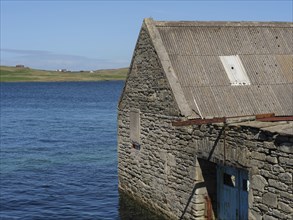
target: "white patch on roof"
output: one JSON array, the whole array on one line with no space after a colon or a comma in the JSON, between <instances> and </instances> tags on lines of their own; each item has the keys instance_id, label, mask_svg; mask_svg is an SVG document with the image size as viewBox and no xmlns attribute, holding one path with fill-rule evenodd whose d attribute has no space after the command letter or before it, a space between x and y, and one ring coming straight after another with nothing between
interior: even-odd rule
<instances>
[{"instance_id":1,"label":"white patch on roof","mask_svg":"<svg viewBox=\"0 0 293 220\"><path fill-rule=\"evenodd\" d=\"M251 83L246 72L238 55L233 55L231 56L219 56L227 74L232 86L246 85L250 85Z\"/></svg>"}]
</instances>

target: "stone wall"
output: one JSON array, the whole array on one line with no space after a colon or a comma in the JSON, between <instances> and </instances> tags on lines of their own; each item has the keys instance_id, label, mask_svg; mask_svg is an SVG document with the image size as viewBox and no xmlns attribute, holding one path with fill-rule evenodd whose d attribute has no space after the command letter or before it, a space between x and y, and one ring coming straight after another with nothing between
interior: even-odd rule
<instances>
[{"instance_id":1,"label":"stone wall","mask_svg":"<svg viewBox=\"0 0 293 220\"><path fill-rule=\"evenodd\" d=\"M293 135L281 134L274 132L270 132L256 127L261 127L260 123L254 122L246 125L240 124L229 125L225 130L225 135L223 133L223 127L219 126L202 126L195 130L196 136L193 137L197 139L195 145L198 157L212 161L219 164L224 164L228 166L242 168L249 171L249 179L251 184L249 192L249 219L292 219L293 207L293 191L292 184L293 162ZM226 137L225 157L224 156L224 136ZM272 122L269 126L273 126ZM265 122L263 126L266 127Z\"/></svg>"},{"instance_id":2,"label":"stone wall","mask_svg":"<svg viewBox=\"0 0 293 220\"><path fill-rule=\"evenodd\" d=\"M119 186L122 191L126 191L135 198L159 212L169 217L165 219L177 219L182 215L189 200L191 200L185 215L186 219L196 219L191 216L200 217L204 215L206 190L203 188L202 177L201 173L196 171L200 168L195 153L195 148L187 143L191 140L191 135L183 133L176 133L174 128L170 127L170 118L161 119L151 114L141 113L141 145L140 150L133 148L129 132L129 111L125 111L119 110L119 116L118 127L119 148L118 152L119 156Z\"/></svg>"},{"instance_id":3,"label":"stone wall","mask_svg":"<svg viewBox=\"0 0 293 220\"><path fill-rule=\"evenodd\" d=\"M293 210L292 187L293 137L263 131L259 128L234 125L227 126L224 132L223 125L211 125L180 127L174 127L171 123L175 118L154 115L147 113L141 113L141 146L140 150L132 148L129 132L128 110L120 110L119 115L119 185L122 190L127 192L137 199L159 212L164 213L168 218L179 219L184 212L184 219L201 219L207 217L208 197L212 202L212 216L216 215L216 198L215 169L212 164L223 164L244 169L249 171L249 179L251 184L249 192L249 219L291 219ZM224 136L226 148L224 160Z\"/></svg>"}]
</instances>

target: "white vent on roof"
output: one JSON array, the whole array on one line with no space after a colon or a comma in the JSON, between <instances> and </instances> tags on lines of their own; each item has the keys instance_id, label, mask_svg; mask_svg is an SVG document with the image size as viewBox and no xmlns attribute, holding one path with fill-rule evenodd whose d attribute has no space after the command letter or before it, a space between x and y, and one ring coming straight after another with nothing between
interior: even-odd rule
<instances>
[{"instance_id":1,"label":"white vent on roof","mask_svg":"<svg viewBox=\"0 0 293 220\"><path fill-rule=\"evenodd\" d=\"M249 85L251 84L249 79L243 66L239 56L238 55L235 55L231 56L220 56L221 61L224 67L232 86L245 85Z\"/></svg>"}]
</instances>

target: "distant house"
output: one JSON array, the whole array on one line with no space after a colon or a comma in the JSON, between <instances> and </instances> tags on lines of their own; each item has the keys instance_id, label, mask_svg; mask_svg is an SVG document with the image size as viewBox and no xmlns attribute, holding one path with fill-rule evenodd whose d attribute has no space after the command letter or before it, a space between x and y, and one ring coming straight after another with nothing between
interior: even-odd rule
<instances>
[{"instance_id":1,"label":"distant house","mask_svg":"<svg viewBox=\"0 0 293 220\"><path fill-rule=\"evenodd\" d=\"M170 219L293 219L293 185L292 181L293 165L293 70L293 40L292 35L293 23L263 22L164 22L145 19L139 34L128 75L118 108L118 159L119 189L150 208Z\"/></svg>"},{"instance_id":2,"label":"distant house","mask_svg":"<svg viewBox=\"0 0 293 220\"><path fill-rule=\"evenodd\" d=\"M60 72L68 72L68 70L66 69L58 69L55 71Z\"/></svg>"},{"instance_id":3,"label":"distant house","mask_svg":"<svg viewBox=\"0 0 293 220\"><path fill-rule=\"evenodd\" d=\"M14 67L18 68L25 68L25 66L20 64L19 64Z\"/></svg>"}]
</instances>

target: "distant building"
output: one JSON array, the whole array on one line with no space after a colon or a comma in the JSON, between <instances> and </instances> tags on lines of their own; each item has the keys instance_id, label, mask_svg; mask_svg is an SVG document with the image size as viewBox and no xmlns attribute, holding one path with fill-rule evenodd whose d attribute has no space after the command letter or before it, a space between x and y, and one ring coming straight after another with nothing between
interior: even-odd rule
<instances>
[{"instance_id":1,"label":"distant building","mask_svg":"<svg viewBox=\"0 0 293 220\"><path fill-rule=\"evenodd\" d=\"M60 72L68 72L67 69L58 69L55 71Z\"/></svg>"},{"instance_id":2,"label":"distant building","mask_svg":"<svg viewBox=\"0 0 293 220\"><path fill-rule=\"evenodd\" d=\"M19 64L14 67L18 68L25 68L25 66L20 64Z\"/></svg>"},{"instance_id":3,"label":"distant building","mask_svg":"<svg viewBox=\"0 0 293 220\"><path fill-rule=\"evenodd\" d=\"M123 92L118 107L118 159L119 189L159 213L163 213L167 219L222 219L235 220L260 219L293 219L293 185L292 181L293 165L293 85L293 42L292 38L293 22L164 22L145 19L140 32Z\"/></svg>"}]
</instances>

